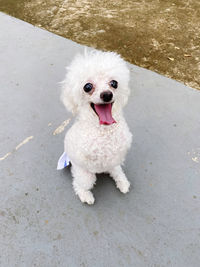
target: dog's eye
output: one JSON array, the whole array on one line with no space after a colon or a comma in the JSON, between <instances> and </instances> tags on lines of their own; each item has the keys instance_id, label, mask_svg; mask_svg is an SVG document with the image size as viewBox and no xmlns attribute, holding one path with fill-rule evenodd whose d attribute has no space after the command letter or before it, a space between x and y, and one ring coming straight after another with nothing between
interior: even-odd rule
<instances>
[{"instance_id":1,"label":"dog's eye","mask_svg":"<svg viewBox=\"0 0 200 267\"><path fill-rule=\"evenodd\" d=\"M90 83L86 83L83 88L86 93L87 91L87 93L91 91L93 88L93 84Z\"/></svg>"},{"instance_id":2,"label":"dog's eye","mask_svg":"<svg viewBox=\"0 0 200 267\"><path fill-rule=\"evenodd\" d=\"M112 80L111 82L110 80L110 86L116 89L118 86L118 82L116 80Z\"/></svg>"}]
</instances>

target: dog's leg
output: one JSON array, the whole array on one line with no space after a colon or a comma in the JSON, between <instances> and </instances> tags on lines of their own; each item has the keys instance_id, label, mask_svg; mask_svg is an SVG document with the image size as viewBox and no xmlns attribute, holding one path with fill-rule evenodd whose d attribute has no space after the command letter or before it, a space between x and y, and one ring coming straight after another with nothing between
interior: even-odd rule
<instances>
[{"instance_id":1,"label":"dog's leg","mask_svg":"<svg viewBox=\"0 0 200 267\"><path fill-rule=\"evenodd\" d=\"M75 192L79 197L81 201L81 202L85 202L90 205L93 204L95 200L93 195L91 191L90 191L93 187L96 181L96 175L87 171L76 165L72 164L73 185L73 187Z\"/></svg>"},{"instance_id":2,"label":"dog's leg","mask_svg":"<svg viewBox=\"0 0 200 267\"><path fill-rule=\"evenodd\" d=\"M123 193L124 193L124 194L128 192L130 187L130 183L126 177L120 165L117 166L110 171L109 172L109 173L116 183L116 187Z\"/></svg>"}]
</instances>

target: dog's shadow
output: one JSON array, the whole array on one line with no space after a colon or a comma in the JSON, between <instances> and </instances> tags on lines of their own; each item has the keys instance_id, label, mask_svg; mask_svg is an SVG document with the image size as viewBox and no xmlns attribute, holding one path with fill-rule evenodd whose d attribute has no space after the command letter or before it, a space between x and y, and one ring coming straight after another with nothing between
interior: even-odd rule
<instances>
[{"instance_id":1,"label":"dog's shadow","mask_svg":"<svg viewBox=\"0 0 200 267\"><path fill-rule=\"evenodd\" d=\"M116 187L114 181L110 175L106 173L99 173L101 174L96 174L97 179L95 184L92 190L93 192L98 194L99 193L108 189L108 188L114 191ZM71 165L61 171L64 177L64 179L70 179L70 182L72 182L71 167ZM111 189L112 188L114 189Z\"/></svg>"},{"instance_id":2,"label":"dog's shadow","mask_svg":"<svg viewBox=\"0 0 200 267\"><path fill-rule=\"evenodd\" d=\"M97 180L96 179L96 184L94 188L101 190L102 190L109 185L113 185L112 184L114 185L114 182L110 175L106 173L99 173L101 174L96 174Z\"/></svg>"}]
</instances>

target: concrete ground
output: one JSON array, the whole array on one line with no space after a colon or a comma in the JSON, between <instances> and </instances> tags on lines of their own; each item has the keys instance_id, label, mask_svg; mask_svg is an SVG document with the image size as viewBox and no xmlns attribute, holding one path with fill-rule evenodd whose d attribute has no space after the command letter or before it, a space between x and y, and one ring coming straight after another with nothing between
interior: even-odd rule
<instances>
[{"instance_id":1,"label":"concrete ground","mask_svg":"<svg viewBox=\"0 0 200 267\"><path fill-rule=\"evenodd\" d=\"M128 155L124 169L132 184L131 192L124 196L117 190L112 180L106 176L100 175L94 191L96 202L94 206L83 205L73 193L70 170L56 171L57 160L63 151L63 137L68 126L64 129L71 115L66 112L59 99L60 89L58 82L64 78L65 68L75 53L82 51L84 47L75 43L8 16L0 12L0 124L0 180L0 266L5 267L19 266L24 267L40 266L44 267L89 266L109 267L124 266L144 267L148 266L199 267L200 257L200 120L200 91L196 91L177 82L136 66L130 64L132 94L125 113L129 125L134 137L132 147Z\"/></svg>"}]
</instances>

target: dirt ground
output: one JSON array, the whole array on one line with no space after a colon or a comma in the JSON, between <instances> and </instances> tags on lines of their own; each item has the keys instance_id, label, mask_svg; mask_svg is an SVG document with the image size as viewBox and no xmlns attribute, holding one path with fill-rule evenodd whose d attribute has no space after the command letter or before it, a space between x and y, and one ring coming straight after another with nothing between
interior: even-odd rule
<instances>
[{"instance_id":1,"label":"dirt ground","mask_svg":"<svg viewBox=\"0 0 200 267\"><path fill-rule=\"evenodd\" d=\"M139 66L152 70L164 75L182 82L191 87L200 89L200 0L112 0L108 1L102 0L18 0L0 0L0 10L38 26L82 44L105 50L115 51L119 53L128 61Z\"/></svg>"}]
</instances>

